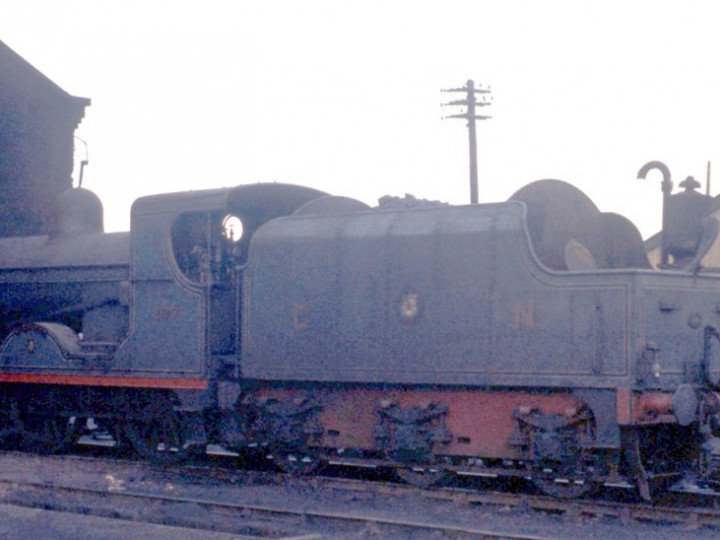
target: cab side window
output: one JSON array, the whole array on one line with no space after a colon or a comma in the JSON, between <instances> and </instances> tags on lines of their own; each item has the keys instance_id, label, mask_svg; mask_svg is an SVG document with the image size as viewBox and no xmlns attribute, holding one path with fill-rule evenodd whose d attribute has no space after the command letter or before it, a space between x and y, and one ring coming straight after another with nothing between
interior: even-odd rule
<instances>
[{"instance_id":1,"label":"cab side window","mask_svg":"<svg viewBox=\"0 0 720 540\"><path fill-rule=\"evenodd\" d=\"M173 226L171 235L173 253L177 266L186 278L195 283L206 284L226 282L231 278L232 269L242 261L243 257L242 249L243 227L242 221L238 216L218 213L198 212L180 214Z\"/></svg>"}]
</instances>

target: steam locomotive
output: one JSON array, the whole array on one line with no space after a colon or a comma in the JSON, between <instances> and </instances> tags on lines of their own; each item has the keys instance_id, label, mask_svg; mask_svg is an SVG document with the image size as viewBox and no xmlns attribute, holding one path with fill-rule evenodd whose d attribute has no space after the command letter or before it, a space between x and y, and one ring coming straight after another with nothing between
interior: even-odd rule
<instances>
[{"instance_id":1,"label":"steam locomotive","mask_svg":"<svg viewBox=\"0 0 720 540\"><path fill-rule=\"evenodd\" d=\"M132 205L130 232L104 234L100 199L85 189L72 189L59 198L51 235L0 239L0 439L3 445L56 453L76 441L94 422L144 457L169 464L210 443L244 452L253 449L286 470L308 474L326 463L390 468L410 483L429 486L453 475L530 478L543 492L562 497L582 496L604 482L632 483L646 499L655 485L687 479L712 488L720 466L720 245L716 201L687 179L682 193L671 194L668 168L655 161L641 170L642 177L655 167L664 173L665 216L663 232L645 243L632 223L617 214L603 213L579 190L557 179L531 183L502 203L456 206L402 200L372 209L361 202L294 185L262 184L143 197Z\"/></svg>"}]
</instances>

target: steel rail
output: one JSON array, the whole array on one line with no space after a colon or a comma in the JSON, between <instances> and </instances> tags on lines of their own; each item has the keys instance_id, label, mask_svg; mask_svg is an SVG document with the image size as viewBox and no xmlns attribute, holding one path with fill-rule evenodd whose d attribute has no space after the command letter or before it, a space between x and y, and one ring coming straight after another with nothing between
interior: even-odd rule
<instances>
[{"instance_id":1,"label":"steel rail","mask_svg":"<svg viewBox=\"0 0 720 540\"><path fill-rule=\"evenodd\" d=\"M541 495L491 490L487 491L460 487L424 488L385 481L373 481L342 477L314 476L306 480L283 473L250 471L211 465L185 465L173 467L157 467L144 462L80 456L44 456L44 460L72 460L89 463L120 464L152 474L161 472L163 477L176 476L186 481L192 478L213 479L231 485L238 481L269 485L297 482L300 487L306 482L323 489L406 497L419 497L423 499L490 507L516 507L549 514L563 514L574 516L615 518L624 523L635 521L651 521L680 524L689 529L704 527L720 528L720 511L716 504L720 499L716 496L703 498L700 492L695 497L708 506L656 504L621 502L593 499L579 499L563 500ZM160 503L192 505L208 509L223 509L223 513L267 518L282 513L287 517L294 516L300 522L350 523L374 523L378 526L415 527L419 530L451 532L459 536L509 538L538 538L531 536L515 536L501 532L427 523L421 524L379 517L318 511L298 510L234 503L215 502L204 499L173 497L107 489L100 490L0 479L0 503L14 487L19 490L23 486L61 490L89 493L105 497L143 498Z\"/></svg>"}]
</instances>

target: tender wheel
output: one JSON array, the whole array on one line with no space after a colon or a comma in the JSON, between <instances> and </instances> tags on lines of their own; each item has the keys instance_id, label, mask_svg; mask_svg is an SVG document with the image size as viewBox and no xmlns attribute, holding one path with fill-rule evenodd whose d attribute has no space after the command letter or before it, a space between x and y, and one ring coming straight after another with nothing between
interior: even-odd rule
<instances>
[{"instance_id":1,"label":"tender wheel","mask_svg":"<svg viewBox=\"0 0 720 540\"><path fill-rule=\"evenodd\" d=\"M588 407L580 407L571 415L531 413L526 418L533 427L532 449L535 459L531 467L534 485L547 495L558 498L576 498L587 495L596 490L599 484L595 479L597 475L594 458L590 449L595 436L594 416Z\"/></svg>"},{"instance_id":2,"label":"tender wheel","mask_svg":"<svg viewBox=\"0 0 720 540\"><path fill-rule=\"evenodd\" d=\"M449 474L445 469L428 466L427 467L413 466L402 466L395 469L397 476L407 483L418 487L425 488L447 484L450 478Z\"/></svg>"},{"instance_id":3,"label":"tender wheel","mask_svg":"<svg viewBox=\"0 0 720 540\"><path fill-rule=\"evenodd\" d=\"M599 486L596 482L582 479L575 478L547 477L539 476L533 478L533 484L541 491L545 494L555 498L568 499L577 498L589 495L596 491Z\"/></svg>"},{"instance_id":4,"label":"tender wheel","mask_svg":"<svg viewBox=\"0 0 720 540\"><path fill-rule=\"evenodd\" d=\"M169 400L161 396L157 396L140 407L134 418L124 426L124 432L135 449L140 456L155 463L162 464L176 463L186 458L189 452L182 420L174 410Z\"/></svg>"}]
</instances>

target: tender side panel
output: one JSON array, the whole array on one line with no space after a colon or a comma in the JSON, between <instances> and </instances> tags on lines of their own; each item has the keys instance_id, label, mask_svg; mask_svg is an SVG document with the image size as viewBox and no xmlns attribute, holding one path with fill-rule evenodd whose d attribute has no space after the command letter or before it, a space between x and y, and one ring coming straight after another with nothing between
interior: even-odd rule
<instances>
[{"instance_id":1,"label":"tender side panel","mask_svg":"<svg viewBox=\"0 0 720 540\"><path fill-rule=\"evenodd\" d=\"M477 207L449 207L397 212L370 212L351 215L280 219L266 224L254 237L246 279L246 291L243 373L246 377L263 379L401 383L525 385L612 385L615 378L627 377L628 321L628 277L568 275L564 278L544 272L530 254L522 219L523 205L512 203Z\"/></svg>"}]
</instances>

